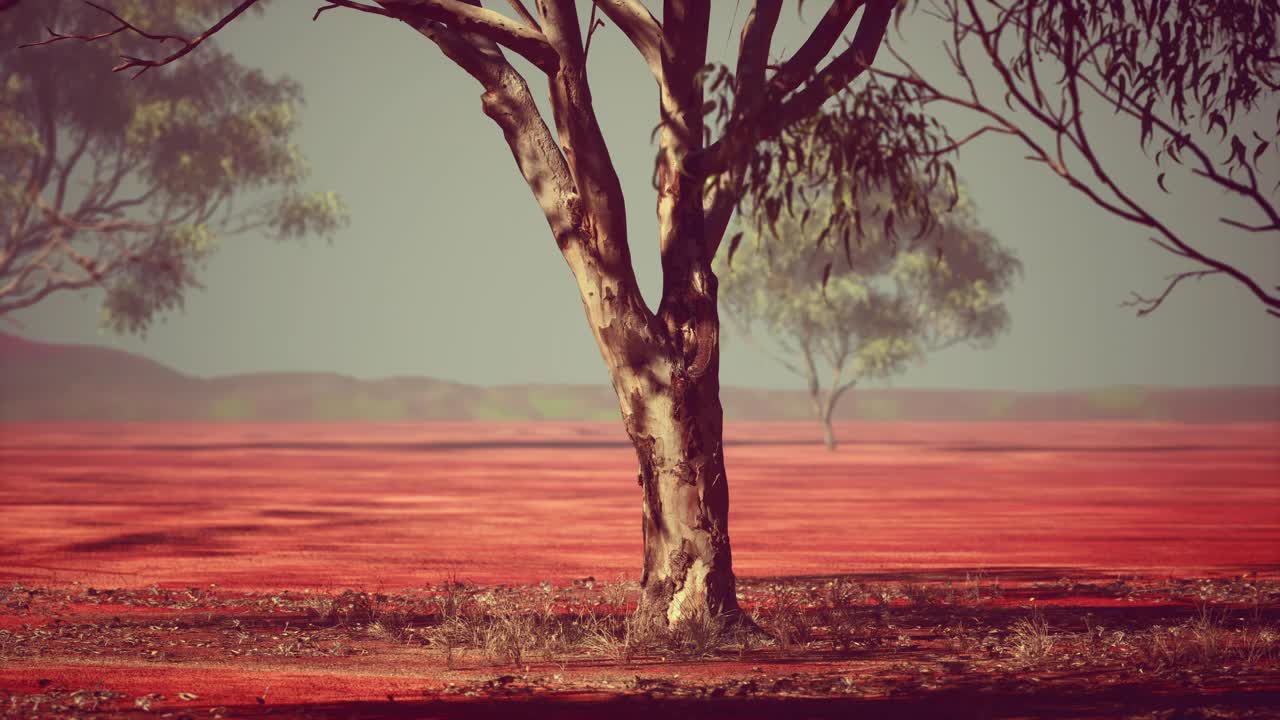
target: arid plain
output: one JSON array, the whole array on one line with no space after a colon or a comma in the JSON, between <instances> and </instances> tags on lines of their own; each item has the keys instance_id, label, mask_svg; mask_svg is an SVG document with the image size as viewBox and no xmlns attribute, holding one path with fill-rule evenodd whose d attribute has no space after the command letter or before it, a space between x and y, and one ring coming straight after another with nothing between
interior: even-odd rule
<instances>
[{"instance_id":1,"label":"arid plain","mask_svg":"<svg viewBox=\"0 0 1280 720\"><path fill-rule=\"evenodd\" d=\"M726 428L734 560L745 604L765 630L757 636L644 638L627 634L641 545L634 454L616 423L380 423L376 424L6 424L0 432L0 583L0 712L23 717L69 711L109 716L169 712L198 717L292 713L319 716L471 717L486 714L497 696L550 715L685 713L908 716L939 701L965 717L1033 716L1071 697L1084 716L1110 717L1193 710L1262 718L1280 699L1276 623L1280 606L1280 424L1074 423L849 423L837 427L842 447L828 454L808 423L737 423ZM516 623L527 638L493 639L500 622Z\"/></svg>"}]
</instances>

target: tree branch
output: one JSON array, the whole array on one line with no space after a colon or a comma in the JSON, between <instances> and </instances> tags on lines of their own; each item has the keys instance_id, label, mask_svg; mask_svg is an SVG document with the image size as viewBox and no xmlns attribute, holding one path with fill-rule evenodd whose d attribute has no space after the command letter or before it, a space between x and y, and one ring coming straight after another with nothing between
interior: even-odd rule
<instances>
[{"instance_id":1,"label":"tree branch","mask_svg":"<svg viewBox=\"0 0 1280 720\"><path fill-rule=\"evenodd\" d=\"M736 110L741 111L756 104L765 87L765 72L773 36L781 10L782 0L756 0L744 21L741 33L734 94Z\"/></svg>"},{"instance_id":2,"label":"tree branch","mask_svg":"<svg viewBox=\"0 0 1280 720\"><path fill-rule=\"evenodd\" d=\"M1225 217L1220 217L1219 221L1225 224L1245 231L1257 233L1262 232L1272 232L1280 230L1280 225L1274 224L1253 225Z\"/></svg>"},{"instance_id":3,"label":"tree branch","mask_svg":"<svg viewBox=\"0 0 1280 720\"><path fill-rule=\"evenodd\" d=\"M710 4L696 0L666 0L663 11L662 80L660 87L661 124L659 130L659 156L655 167L658 193L659 249L663 274L663 289L658 314L672 337L682 337L688 330L689 323L707 322L715 313L715 302L704 278L709 269L704 208L704 175L688 167L688 158L702 147L704 129L702 71L705 64L710 10ZM698 336L699 356L715 344L714 338Z\"/></svg>"},{"instance_id":4,"label":"tree branch","mask_svg":"<svg viewBox=\"0 0 1280 720\"><path fill-rule=\"evenodd\" d=\"M496 43L479 36L454 31L441 23L425 19L415 28L439 47L444 54L478 80L485 89L482 98L483 110L500 128L521 174L531 190L551 229L557 244L579 281L585 303L593 278L583 274L584 266L595 268L588 272L607 278L630 310L643 315L646 311L629 262L621 264L604 262L590 241L596 234L593 222L567 160L543 118L523 77L507 61ZM620 243L611 243L610 248L626 250L624 234ZM558 41L561 37L549 22L544 24Z\"/></svg>"},{"instance_id":5,"label":"tree branch","mask_svg":"<svg viewBox=\"0 0 1280 720\"><path fill-rule=\"evenodd\" d=\"M133 25L110 10L87 0L86 4L110 16L121 24L113 30L93 35L63 35L55 32L51 28L47 29L53 37L46 41L24 45L19 47L32 47L69 39L92 42L109 37L121 32L128 31L150 40L154 40L162 43L171 40L180 42L184 45L172 54L159 59L146 59L126 55L122 55L123 62L112 68L113 72L119 72L127 69L138 68L134 78L152 68L169 64L188 54L261 0L245 0L202 33L189 40L178 36L150 33Z\"/></svg>"},{"instance_id":6,"label":"tree branch","mask_svg":"<svg viewBox=\"0 0 1280 720\"><path fill-rule=\"evenodd\" d=\"M866 5L852 43L792 96L786 97L788 81L780 81L775 88L772 82L755 107L739 113L738 119L730 124L723 137L698 154L694 160L698 169L709 175L724 172L745 152L761 141L774 137L786 128L816 113L827 100L846 87L870 67L883 40L896 0L871 0Z\"/></svg>"},{"instance_id":7,"label":"tree branch","mask_svg":"<svg viewBox=\"0 0 1280 720\"><path fill-rule=\"evenodd\" d=\"M779 69L769 82L771 93L778 97L782 97L798 87L812 75L817 66L830 52L858 9L865 4L866 0L836 0L828 9L804 43Z\"/></svg>"},{"instance_id":8,"label":"tree branch","mask_svg":"<svg viewBox=\"0 0 1280 720\"><path fill-rule=\"evenodd\" d=\"M866 7L851 45L807 82L795 95L784 102L776 113L777 120L767 126L771 134L813 115L833 95L843 89L870 67L882 43L897 0L871 0Z\"/></svg>"},{"instance_id":9,"label":"tree branch","mask_svg":"<svg viewBox=\"0 0 1280 720\"><path fill-rule=\"evenodd\" d=\"M508 3L528 26L541 33L542 29L536 18L530 13L521 0L508 0Z\"/></svg>"},{"instance_id":10,"label":"tree branch","mask_svg":"<svg viewBox=\"0 0 1280 720\"><path fill-rule=\"evenodd\" d=\"M110 37L125 31L130 31L144 38L161 42L174 41L190 44L185 38L173 35L149 33L131 24L109 9L88 0L84 3L113 18L120 24L114 29L91 35L78 34L74 35L68 35L57 32L50 28L45 28L51 37L43 41L23 44L19 48L39 47L66 40L78 40L86 42L92 42ZM249 5L258 0L249 0Z\"/></svg>"},{"instance_id":11,"label":"tree branch","mask_svg":"<svg viewBox=\"0 0 1280 720\"><path fill-rule=\"evenodd\" d=\"M560 58L542 32L505 16L500 13L460 0L375 0L396 17L414 25L415 21L428 20L442 23L452 31L480 36L510 49L523 57L544 72L550 74L555 72Z\"/></svg>"},{"instance_id":12,"label":"tree branch","mask_svg":"<svg viewBox=\"0 0 1280 720\"><path fill-rule=\"evenodd\" d=\"M1148 315L1158 308L1167 298L1178 284L1185 280L1193 278L1197 279L1212 275L1223 274L1222 270L1212 269L1214 270L1201 270L1184 272L1171 276L1168 283L1162 293L1154 298L1147 298L1135 292L1131 293L1132 299L1121 303L1120 307L1136 307L1138 316L1143 317Z\"/></svg>"},{"instance_id":13,"label":"tree branch","mask_svg":"<svg viewBox=\"0 0 1280 720\"><path fill-rule=\"evenodd\" d=\"M586 37L584 43L583 50L584 64L589 53L590 44L596 30L605 26L604 21L597 18L598 6L592 4Z\"/></svg>"},{"instance_id":14,"label":"tree branch","mask_svg":"<svg viewBox=\"0 0 1280 720\"><path fill-rule=\"evenodd\" d=\"M316 21L325 12L334 9L341 8L345 8L376 15L387 17L394 17L391 12L381 8L367 5L349 0L330 0L329 3L318 8L313 15L312 21Z\"/></svg>"},{"instance_id":15,"label":"tree branch","mask_svg":"<svg viewBox=\"0 0 1280 720\"><path fill-rule=\"evenodd\" d=\"M594 109L586 65L586 48L578 22L574 0L542 0L541 8L548 40L560 58L558 71L551 76L549 91L554 120L566 162L591 220L591 239L600 258L614 273L631 274L631 261L627 237L625 196Z\"/></svg>"}]
</instances>

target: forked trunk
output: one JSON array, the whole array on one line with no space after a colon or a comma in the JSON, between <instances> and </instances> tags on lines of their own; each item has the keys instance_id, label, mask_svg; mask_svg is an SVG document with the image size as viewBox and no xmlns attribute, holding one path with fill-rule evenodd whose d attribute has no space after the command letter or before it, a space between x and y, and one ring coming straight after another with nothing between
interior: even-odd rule
<instances>
[{"instance_id":1,"label":"forked trunk","mask_svg":"<svg viewBox=\"0 0 1280 720\"><path fill-rule=\"evenodd\" d=\"M626 429L636 451L642 504L643 557L641 610L668 627L686 617L703 613L733 621L741 618L732 570L728 526L729 501L722 440L723 414L719 396L718 369L718 318L714 311L714 280L709 267L699 268L695 285L711 295L696 307L701 314L687 313L688 320L672 330L656 316L645 311L638 291L631 282L617 283L599 274L576 253L570 251L590 324L611 377Z\"/></svg>"}]
</instances>

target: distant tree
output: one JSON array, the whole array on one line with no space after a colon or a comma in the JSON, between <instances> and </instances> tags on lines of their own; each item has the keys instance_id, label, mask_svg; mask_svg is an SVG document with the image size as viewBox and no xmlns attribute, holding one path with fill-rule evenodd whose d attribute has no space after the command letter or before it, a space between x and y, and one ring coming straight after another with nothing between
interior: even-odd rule
<instances>
[{"instance_id":1,"label":"distant tree","mask_svg":"<svg viewBox=\"0 0 1280 720\"><path fill-rule=\"evenodd\" d=\"M287 80L271 80L216 50L124 83L110 72L113 56L140 52L151 41L122 32L93 43L59 43L33 51L17 47L39 39L46 27L88 32L98 19L84 16L82 3L68 0L39 0L22 3L0 15L0 316L35 304L55 292L104 288L103 324L118 332L144 332L156 315L181 305L186 289L199 286L199 269L224 237L262 230L284 239L333 232L344 219L343 207L334 193L305 194L299 190L308 168L291 141L301 100L299 86ZM165 32L184 33L207 22L227 4L210 0L179 0L172 2L116 2L120 11Z\"/></svg>"},{"instance_id":2,"label":"distant tree","mask_svg":"<svg viewBox=\"0 0 1280 720\"><path fill-rule=\"evenodd\" d=\"M954 72L927 74L887 43L901 70L889 63L872 71L917 103L963 109L976 121L973 130L943 149L958 149L985 135L1005 135L1100 209L1148 231L1152 244L1184 261L1187 268L1169 277L1159 293L1134 295L1126 304L1142 316L1153 312L1184 281L1212 277L1226 278L1252 295L1267 313L1280 318L1280 288L1276 268L1248 267L1231 260L1231 246L1249 242L1247 232L1267 243L1280 243L1280 104L1280 4L1271 0L1053 0L933 0L921 8L950 26L947 50ZM1157 192L1228 200L1220 231L1203 237L1171 222L1149 196ZM1132 136L1152 162L1146 179L1136 180L1125 171L1129 162L1099 148L1102 132L1093 119L1110 113L1130 121Z\"/></svg>"},{"instance_id":3,"label":"distant tree","mask_svg":"<svg viewBox=\"0 0 1280 720\"><path fill-rule=\"evenodd\" d=\"M988 346L1009 326L1009 313L1001 300L1021 266L1015 257L977 224L972 204L962 196L952 211L942 215L924 232L923 247L899 250L896 239L878 227L867 228L855 249L847 254L832 244L817 241L830 216L830 200L820 195L805 207L795 206L796 215L783 214L774 225L747 229L748 244L731 254L726 246L717 256L715 271L720 280L721 309L734 326L761 351L805 380L815 418L823 425L826 448L835 450L832 416L840 397L864 379L888 377L900 373L929 353L963 343ZM856 202L869 217L888 200L880 193L866 193ZM754 335L757 325L782 353L772 350Z\"/></svg>"}]
</instances>

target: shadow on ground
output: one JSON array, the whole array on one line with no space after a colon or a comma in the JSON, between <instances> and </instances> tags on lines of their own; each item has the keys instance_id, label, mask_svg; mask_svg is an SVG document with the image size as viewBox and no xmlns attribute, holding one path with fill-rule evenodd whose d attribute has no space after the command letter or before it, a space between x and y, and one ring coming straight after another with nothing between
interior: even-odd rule
<instances>
[{"instance_id":1,"label":"shadow on ground","mask_svg":"<svg viewBox=\"0 0 1280 720\"><path fill-rule=\"evenodd\" d=\"M668 718L887 718L1121 718L1125 717L1228 718L1275 717L1280 704L1280 690L1209 690L1198 688L1157 689L1146 686L1122 686L1099 689L1075 686L1041 690L1028 683L999 688L958 688L883 698L662 698L644 695L539 697L443 701L395 701L282 706L262 705L227 708L227 717L296 717L321 719L498 718L608 718L612 720Z\"/></svg>"}]
</instances>

